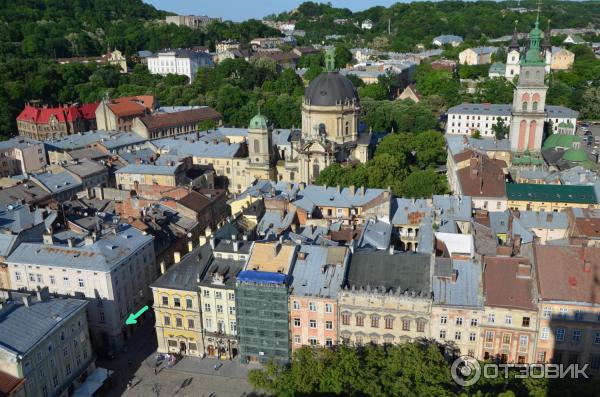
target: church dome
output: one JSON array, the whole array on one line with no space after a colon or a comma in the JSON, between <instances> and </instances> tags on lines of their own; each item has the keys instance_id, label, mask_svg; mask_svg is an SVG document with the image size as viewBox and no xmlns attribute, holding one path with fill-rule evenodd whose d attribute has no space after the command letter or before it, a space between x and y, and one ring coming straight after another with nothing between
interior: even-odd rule
<instances>
[{"instance_id":1,"label":"church dome","mask_svg":"<svg viewBox=\"0 0 600 397\"><path fill-rule=\"evenodd\" d=\"M565 152L565 153L562 158L564 160L574 162L583 162L588 160L588 157L586 151L582 149L570 149Z\"/></svg>"},{"instance_id":2,"label":"church dome","mask_svg":"<svg viewBox=\"0 0 600 397\"><path fill-rule=\"evenodd\" d=\"M311 82L305 91L304 101L307 105L322 106L334 106L343 103L358 100L358 96L355 88L349 79L337 72L326 72L321 74L313 80Z\"/></svg>"},{"instance_id":3,"label":"church dome","mask_svg":"<svg viewBox=\"0 0 600 397\"><path fill-rule=\"evenodd\" d=\"M268 122L265 116L264 116L259 113L252 118L249 125L249 129L261 129L265 130L268 129Z\"/></svg>"}]
</instances>

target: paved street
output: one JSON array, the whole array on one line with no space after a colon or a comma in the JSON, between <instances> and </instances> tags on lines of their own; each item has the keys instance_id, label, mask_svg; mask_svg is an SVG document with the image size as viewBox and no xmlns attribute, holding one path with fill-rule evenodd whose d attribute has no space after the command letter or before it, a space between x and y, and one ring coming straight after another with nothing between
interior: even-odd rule
<instances>
[{"instance_id":1,"label":"paved street","mask_svg":"<svg viewBox=\"0 0 600 397\"><path fill-rule=\"evenodd\" d=\"M234 362L206 359L184 358L172 368L160 368L159 373L155 375L154 369L156 350L156 343L153 325L149 322L144 324L135 338L129 341L126 353L121 354L116 360L97 360L98 366L116 371L107 383L96 395L103 397L117 397L121 396L132 397L184 397L188 396L201 397L225 397L254 396L259 394L253 393L252 389L246 380L246 374L250 367ZM134 385L127 390L127 382L131 379ZM224 364L215 370L213 366L219 363Z\"/></svg>"}]
</instances>

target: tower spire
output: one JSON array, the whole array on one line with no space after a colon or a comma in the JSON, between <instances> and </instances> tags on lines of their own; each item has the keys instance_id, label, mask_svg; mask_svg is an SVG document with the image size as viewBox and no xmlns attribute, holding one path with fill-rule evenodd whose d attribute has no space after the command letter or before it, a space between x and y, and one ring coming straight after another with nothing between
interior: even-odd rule
<instances>
[{"instance_id":1,"label":"tower spire","mask_svg":"<svg viewBox=\"0 0 600 397\"><path fill-rule=\"evenodd\" d=\"M514 23L514 29L512 38L511 42L509 46L509 49L514 49L519 50L520 48L518 33L517 29L518 21L519 20L515 20Z\"/></svg>"}]
</instances>

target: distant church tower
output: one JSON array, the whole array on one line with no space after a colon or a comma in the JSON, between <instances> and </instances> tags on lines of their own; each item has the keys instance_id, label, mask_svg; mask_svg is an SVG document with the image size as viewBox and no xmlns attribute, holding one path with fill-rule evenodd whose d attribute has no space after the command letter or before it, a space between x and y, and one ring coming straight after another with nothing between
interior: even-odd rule
<instances>
[{"instance_id":1,"label":"distant church tower","mask_svg":"<svg viewBox=\"0 0 600 397\"><path fill-rule=\"evenodd\" d=\"M518 38L517 25L518 21L515 21L515 26L511 42L508 47L506 65L505 78L512 82L514 78L519 74L520 68L520 46Z\"/></svg>"},{"instance_id":2,"label":"distant church tower","mask_svg":"<svg viewBox=\"0 0 600 397\"><path fill-rule=\"evenodd\" d=\"M248 129L248 138L247 142L248 146L248 168L246 173L249 179L248 182L251 183L257 179L264 179L275 180L275 176L274 157L272 141L272 131L268 126L268 122L265 116L261 115L259 110L258 114L251 119Z\"/></svg>"},{"instance_id":3,"label":"distant church tower","mask_svg":"<svg viewBox=\"0 0 600 397\"><path fill-rule=\"evenodd\" d=\"M511 151L516 152L540 152L542 143L545 118L545 101L548 88L545 84L545 70L546 64L541 48L542 31L539 27L539 9L534 29L529 33L529 47L521 60L518 84L514 92L512 111L512 119L510 130Z\"/></svg>"}]
</instances>

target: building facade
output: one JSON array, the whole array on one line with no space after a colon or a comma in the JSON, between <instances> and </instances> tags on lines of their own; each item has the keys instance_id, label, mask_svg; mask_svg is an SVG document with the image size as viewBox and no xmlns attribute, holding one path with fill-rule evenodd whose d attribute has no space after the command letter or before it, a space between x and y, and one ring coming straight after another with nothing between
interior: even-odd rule
<instances>
[{"instance_id":1,"label":"building facade","mask_svg":"<svg viewBox=\"0 0 600 397\"><path fill-rule=\"evenodd\" d=\"M183 49L166 49L148 57L147 62L148 69L151 74L159 74L164 76L168 74L174 74L188 77L190 83L193 81L199 68L212 66L213 62L211 55L204 52L199 52Z\"/></svg>"}]
</instances>

